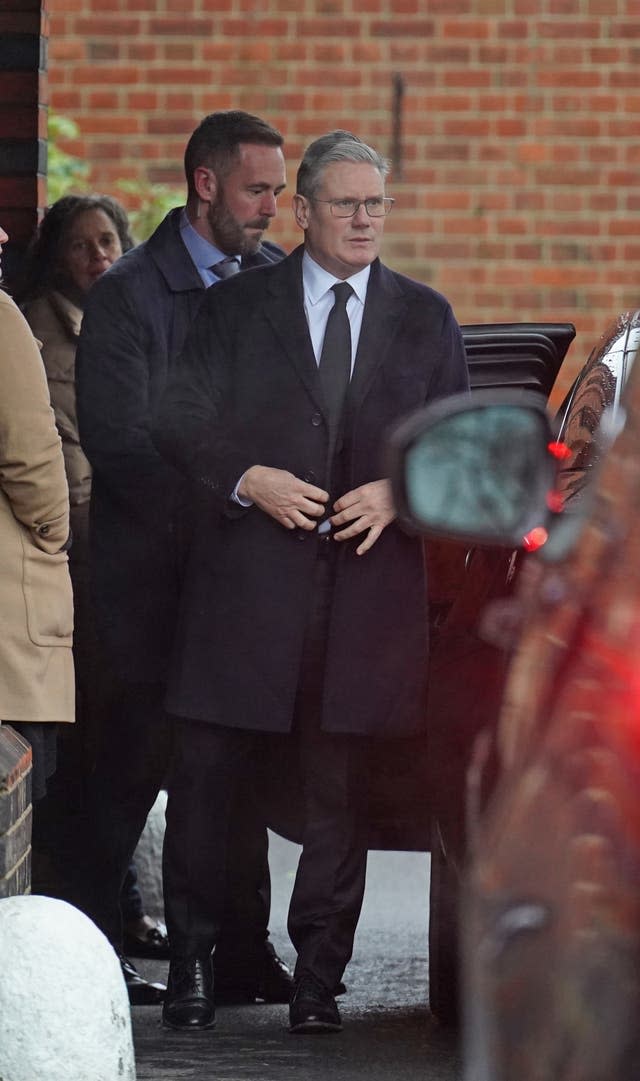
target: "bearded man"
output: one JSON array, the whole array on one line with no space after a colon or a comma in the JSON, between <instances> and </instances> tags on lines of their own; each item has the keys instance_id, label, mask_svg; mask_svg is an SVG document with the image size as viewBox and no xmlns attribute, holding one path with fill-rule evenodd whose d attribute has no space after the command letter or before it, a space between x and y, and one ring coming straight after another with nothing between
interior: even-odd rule
<instances>
[{"instance_id":1,"label":"bearded man","mask_svg":"<svg viewBox=\"0 0 640 1081\"><path fill-rule=\"evenodd\" d=\"M93 785L89 831L77 863L76 903L97 923L121 955L122 928L118 902L121 883L153 802L169 776L174 728L164 709L165 677L174 637L183 563L189 540L190 517L183 479L160 456L150 438L151 418L208 287L238 271L278 262L285 254L276 246L262 241L286 181L281 134L264 120L239 110L207 115L191 135L185 153L187 205L171 211L149 239L123 257L92 288L86 305L77 357L77 393L81 443L93 469L90 554L96 610L102 637L122 685L121 707L104 737ZM245 797L231 818L225 925L215 960L218 993L239 1001L288 1001L292 978L269 944L267 927L270 901L266 827L262 810ZM120 957L132 1002L157 1002L165 988L147 984L124 957Z\"/></svg>"}]
</instances>

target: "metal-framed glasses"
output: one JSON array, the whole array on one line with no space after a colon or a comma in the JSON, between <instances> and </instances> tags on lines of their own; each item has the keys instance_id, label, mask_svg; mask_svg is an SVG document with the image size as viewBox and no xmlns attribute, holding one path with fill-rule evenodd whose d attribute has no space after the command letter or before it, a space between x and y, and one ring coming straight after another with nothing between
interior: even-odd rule
<instances>
[{"instance_id":1,"label":"metal-framed glasses","mask_svg":"<svg viewBox=\"0 0 640 1081\"><path fill-rule=\"evenodd\" d=\"M314 198L313 202L328 204L332 216L340 218L349 218L354 216L363 205L369 217L382 217L387 215L391 209L395 200L390 197L377 196L362 200L346 199L348 198L326 200Z\"/></svg>"}]
</instances>

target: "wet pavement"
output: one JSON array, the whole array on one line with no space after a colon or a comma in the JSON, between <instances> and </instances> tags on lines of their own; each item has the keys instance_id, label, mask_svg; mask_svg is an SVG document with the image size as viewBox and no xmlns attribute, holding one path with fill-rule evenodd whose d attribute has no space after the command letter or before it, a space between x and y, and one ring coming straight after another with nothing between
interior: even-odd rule
<instances>
[{"instance_id":1,"label":"wet pavement","mask_svg":"<svg viewBox=\"0 0 640 1081\"><path fill-rule=\"evenodd\" d=\"M177 1033L161 1028L158 1008L137 1007L132 1010L138 1081L293 1081L457 1081L461 1076L456 1039L452 1031L439 1028L428 1012L427 937L428 856L421 853L374 853L370 854L365 901L352 960L345 975L347 994L339 999L344 1027L343 1033L319 1036L292 1036L287 1029L288 1007L263 1005L218 1008L216 1029L198 1033ZM286 911L300 849L274 836L270 855L273 889L271 929L274 946L286 961L293 964L294 954L286 934ZM165 979L167 965L140 961L138 967L149 977Z\"/></svg>"}]
</instances>

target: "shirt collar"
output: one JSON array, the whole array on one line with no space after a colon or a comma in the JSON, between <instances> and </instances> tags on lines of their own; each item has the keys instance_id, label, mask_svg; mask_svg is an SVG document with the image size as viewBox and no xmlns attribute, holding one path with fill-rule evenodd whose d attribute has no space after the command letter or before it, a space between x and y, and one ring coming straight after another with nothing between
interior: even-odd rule
<instances>
[{"instance_id":1,"label":"shirt collar","mask_svg":"<svg viewBox=\"0 0 640 1081\"><path fill-rule=\"evenodd\" d=\"M198 233L190 222L185 208L183 208L180 218L180 230L182 238L193 261L198 270L206 270L210 268L217 262L228 257L228 256ZM237 258L241 262L239 254Z\"/></svg>"},{"instance_id":2,"label":"shirt collar","mask_svg":"<svg viewBox=\"0 0 640 1081\"><path fill-rule=\"evenodd\" d=\"M312 307L316 305L334 285L342 280L336 277L325 270L305 251L303 255L302 265L303 285L305 296L308 302ZM345 280L350 284L360 302L364 305L366 298L367 288L371 267L368 265L360 271Z\"/></svg>"}]
</instances>

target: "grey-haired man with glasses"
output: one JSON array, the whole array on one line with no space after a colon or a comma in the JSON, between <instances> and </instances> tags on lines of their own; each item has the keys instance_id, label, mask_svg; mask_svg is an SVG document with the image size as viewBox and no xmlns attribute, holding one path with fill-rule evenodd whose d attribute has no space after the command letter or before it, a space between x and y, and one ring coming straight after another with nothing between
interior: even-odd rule
<instances>
[{"instance_id":1,"label":"grey-haired man with glasses","mask_svg":"<svg viewBox=\"0 0 640 1081\"><path fill-rule=\"evenodd\" d=\"M385 470L385 436L392 424L411 409L469 386L461 331L444 296L387 268L378 259L390 199L384 190L389 165L379 153L348 132L336 130L308 147L298 171L294 213L305 242L279 264L230 279L209 291L156 417L154 438L163 455L194 483L200 516L186 584L168 700L180 731L165 840L177 880L168 882L167 922L173 952L164 1022L180 1004L180 985L207 1024L212 1020L211 957L220 928L213 917L226 854L212 844L210 823L224 819L231 785L276 751L296 749L302 777L303 847L290 906L289 931L298 955L289 1021L293 1034L341 1029L335 994L351 954L365 886L366 841L358 815L357 795L371 741L403 738L424 731L428 640L423 544L398 525ZM191 987L172 977L191 972Z\"/></svg>"}]
</instances>

